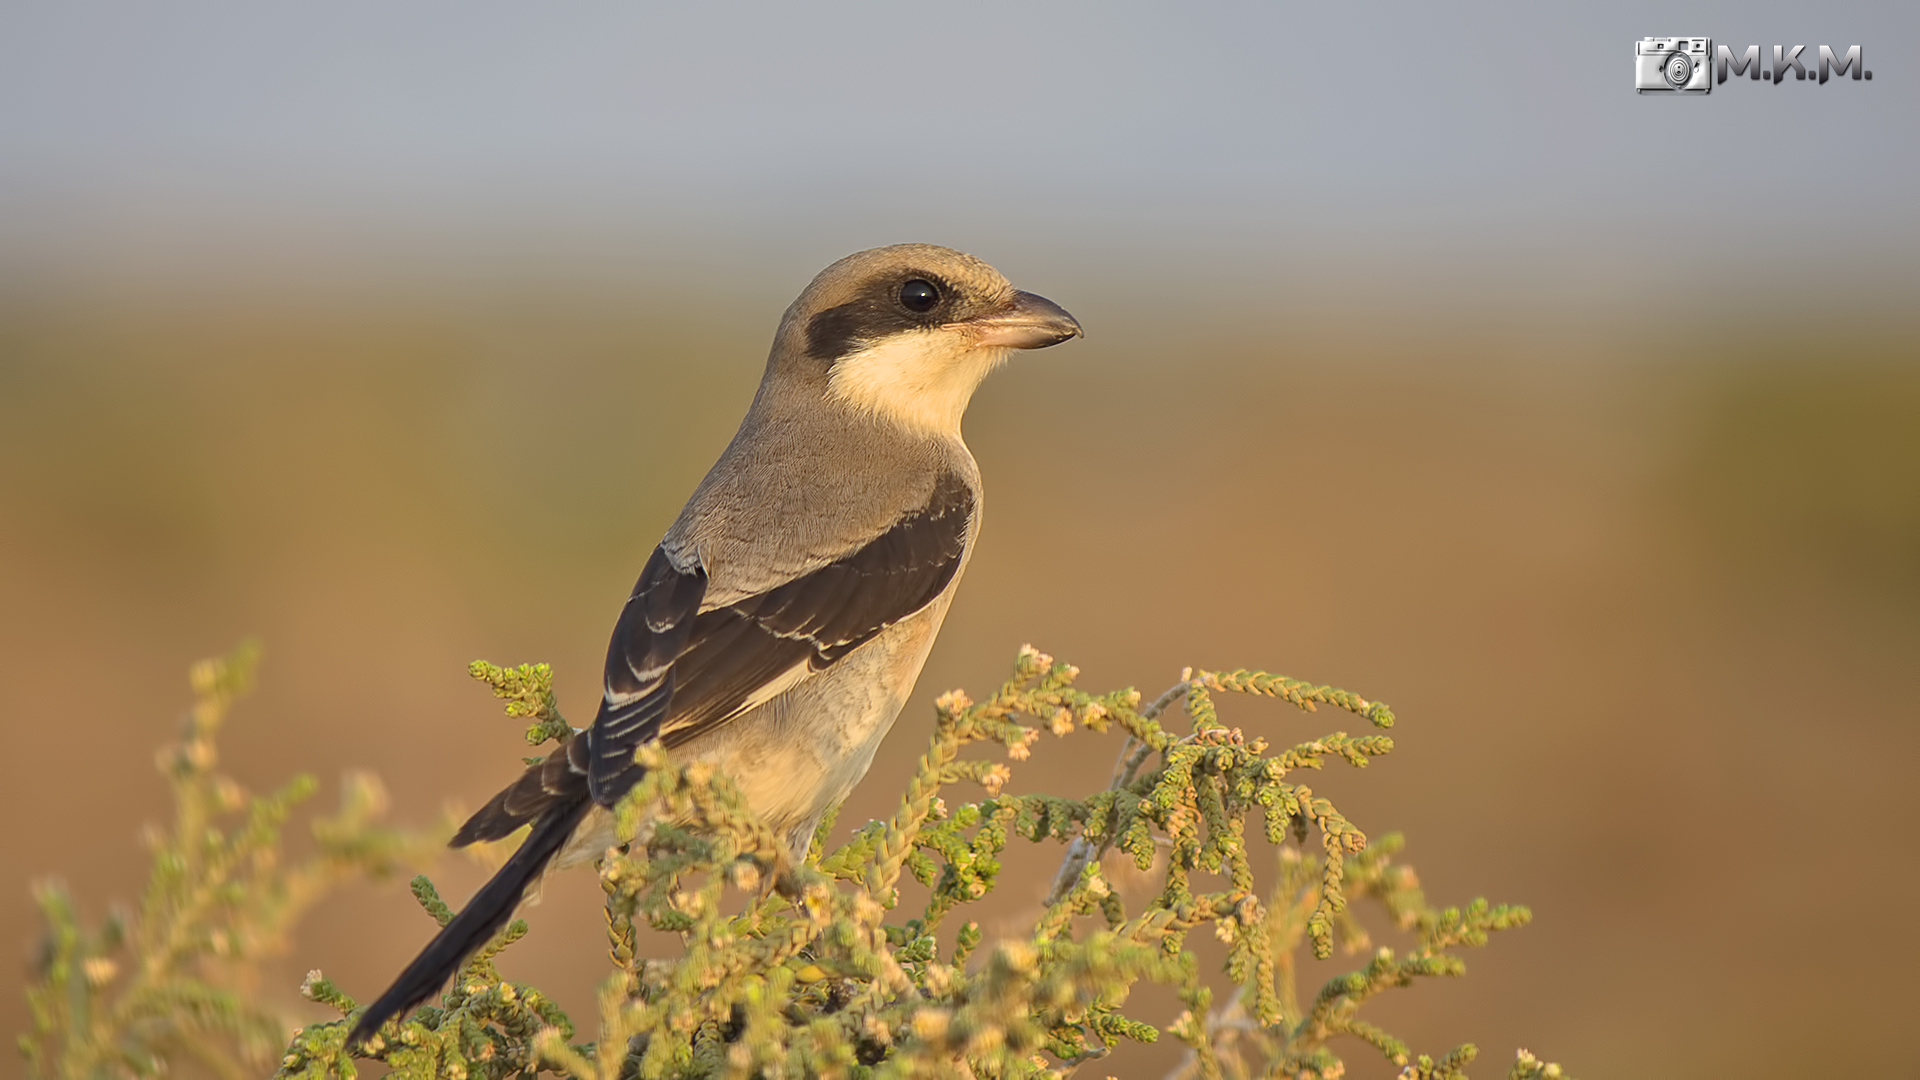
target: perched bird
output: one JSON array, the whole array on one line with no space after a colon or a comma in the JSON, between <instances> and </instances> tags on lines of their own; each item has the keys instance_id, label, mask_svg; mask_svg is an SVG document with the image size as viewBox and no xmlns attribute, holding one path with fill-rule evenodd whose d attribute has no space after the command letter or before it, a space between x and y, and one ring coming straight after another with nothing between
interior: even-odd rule
<instances>
[{"instance_id":1,"label":"perched bird","mask_svg":"<svg viewBox=\"0 0 1920 1080\"><path fill-rule=\"evenodd\" d=\"M860 781L915 683L967 562L980 526L982 496L978 467L960 435L961 416L978 384L1014 350L1044 348L1081 334L1077 321L1050 300L1017 289L985 262L949 248L911 243L859 252L822 270L787 310L777 330L761 383L740 428L652 553L613 629L605 666L603 700L593 723L490 800L452 838L455 848L532 827L522 845L355 1023L348 1045L358 1044L438 990L507 920L548 867L592 860L614 842L611 808L642 777L636 750L657 739L675 762L709 761L726 773L799 859L822 817Z\"/></svg>"}]
</instances>

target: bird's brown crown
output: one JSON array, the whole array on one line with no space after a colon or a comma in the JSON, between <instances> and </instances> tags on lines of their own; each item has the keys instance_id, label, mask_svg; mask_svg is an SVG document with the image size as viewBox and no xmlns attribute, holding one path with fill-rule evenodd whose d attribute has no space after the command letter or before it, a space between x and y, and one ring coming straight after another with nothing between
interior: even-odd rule
<instances>
[{"instance_id":1,"label":"bird's brown crown","mask_svg":"<svg viewBox=\"0 0 1920 1080\"><path fill-rule=\"evenodd\" d=\"M828 364L897 333L959 323L1005 306L1015 293L1012 285L995 268L972 256L940 245L903 244L860 251L832 264L815 277L787 313L790 329L803 335L799 343L808 357Z\"/></svg>"}]
</instances>

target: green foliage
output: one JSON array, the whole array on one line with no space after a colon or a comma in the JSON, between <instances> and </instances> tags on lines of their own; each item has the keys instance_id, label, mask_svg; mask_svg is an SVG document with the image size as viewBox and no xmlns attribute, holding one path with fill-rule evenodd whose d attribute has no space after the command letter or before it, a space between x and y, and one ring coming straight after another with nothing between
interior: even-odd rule
<instances>
[{"instance_id":1,"label":"green foliage","mask_svg":"<svg viewBox=\"0 0 1920 1080\"><path fill-rule=\"evenodd\" d=\"M192 1063L220 1077L257 1076L285 1039L286 1023L250 995L252 962L283 950L290 928L331 886L353 875L384 875L399 863L429 851L434 841L376 826L386 798L377 781L366 775L348 776L337 813L311 822L312 855L293 861L282 848L283 830L292 811L319 789L313 778L301 775L269 795L252 795L217 769L216 737L236 698L250 688L259 648L246 642L225 658L203 661L190 671L196 701L186 714L182 738L161 750L156 761L172 790L175 814L171 827L146 832L154 868L135 910L112 912L96 930L85 926L72 898L58 882L40 882L34 892L48 925L28 995L32 1028L18 1040L31 1076L65 1080L156 1075Z\"/></svg>"},{"instance_id":2,"label":"green foliage","mask_svg":"<svg viewBox=\"0 0 1920 1080\"><path fill-rule=\"evenodd\" d=\"M570 735L573 730L562 717L552 690L552 670L548 664L524 664L514 668L502 668L477 659L468 666L469 676L487 684L497 697L507 702L505 709L507 716L533 720L525 734L528 744L535 746ZM529 765L542 759L538 757L526 759Z\"/></svg>"},{"instance_id":3,"label":"green foliage","mask_svg":"<svg viewBox=\"0 0 1920 1080\"><path fill-rule=\"evenodd\" d=\"M501 978L494 957L526 931L516 920L467 965L438 1003L386 1027L365 1052L402 1078L558 1075L584 1080L714 1077L1063 1077L1124 1043L1177 1038L1187 1051L1177 1075L1211 1078L1266 1076L1332 1079L1345 1071L1336 1049L1378 1052L1410 1078L1458 1077L1477 1051L1468 1043L1437 1057L1421 1055L1360 1015L1372 996L1426 977L1462 974L1460 951L1529 920L1527 909L1484 902L1437 910L1426 902L1393 834L1369 843L1363 831L1295 775L1337 760L1359 768L1393 748L1387 735L1334 733L1278 746L1222 723L1218 699L1233 694L1275 697L1310 712L1328 704L1384 729L1394 722L1387 707L1344 691L1259 672L1191 672L1150 703L1132 689L1094 696L1076 688L1076 669L1026 648L1009 680L982 703L953 691L937 701L934 734L890 820L870 823L835 850L822 850L827 826L798 866L726 777L703 765L672 766L654 748L642 751L650 770L615 815L624 846L600 862L612 968L601 989L593 1041L576 1043L575 1024L536 990ZM1080 799L1008 791L1011 770L1043 735L1118 729L1125 739L1109 786ZM997 885L1007 845L1064 842L1062 869L1028 930L992 942L968 913ZM281 1077L353 1077L362 1064L343 1045L356 1003L314 972L303 991L344 1018L300 1029L282 1058ZM534 720L530 742L566 734L544 664L505 669L475 663L471 672L508 703L508 714ZM1368 961L1304 995L1296 982L1299 956L1371 953ZM1172 1019L1128 1013L1129 990L1141 980L1173 988L1184 1008ZM1400 950L1374 947L1354 909L1365 902L1410 941ZM680 956L648 961L636 948L643 928L680 936ZM1225 943L1224 973L1211 974L1186 939L1201 929ZM442 924L451 914L425 878L414 879L415 898ZM1562 1075L1522 1050L1509 1076L1524 1080ZM977 801L948 805L949 788L978 789ZM42 1024L43 1040L70 1030L63 1017ZM906 902L904 877L920 883L925 901ZM998 746L1007 760L968 754L974 745ZM74 985L71 973L35 993Z\"/></svg>"}]
</instances>

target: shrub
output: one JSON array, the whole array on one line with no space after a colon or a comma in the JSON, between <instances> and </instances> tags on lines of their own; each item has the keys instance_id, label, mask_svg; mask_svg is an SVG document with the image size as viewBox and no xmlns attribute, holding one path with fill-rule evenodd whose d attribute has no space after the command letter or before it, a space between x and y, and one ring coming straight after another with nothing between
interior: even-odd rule
<instances>
[{"instance_id":1,"label":"shrub","mask_svg":"<svg viewBox=\"0 0 1920 1080\"><path fill-rule=\"evenodd\" d=\"M934 734L893 815L827 851L828 821L798 866L725 777L702 765L676 766L647 749L648 775L617 808L619 835L632 842L600 862L613 970L602 985L592 1041L539 990L501 978L494 960L527 930L517 919L464 967L439 1002L387 1027L363 1052L403 1078L524 1076L544 1072L570 1077L1062 1077L1122 1044L1173 1036L1186 1046L1179 1076L1336 1078L1346 1070L1335 1047L1372 1048L1410 1077L1458 1077L1477 1052L1470 1043L1427 1057L1361 1016L1373 995L1426 977L1462 975L1460 951L1531 918L1526 908L1482 901L1443 910L1428 904L1394 834L1373 840L1295 775L1337 759L1358 768L1393 748L1388 735L1336 732L1284 747L1223 724L1217 703L1226 694L1277 697L1309 712L1328 704L1386 730L1395 718L1382 703L1264 672L1189 671L1151 703L1131 689L1093 696L1076 688L1077 670L1029 648L1018 656L1012 677L981 703L956 690L938 699ZM377 789L356 781L340 814L315 823L319 854L295 865L277 857L282 822L312 781L251 799L213 771L213 734L252 665L247 652L195 668L196 704L185 740L163 757L180 808L175 830L156 842L155 874L137 915L85 932L62 893L42 887L51 945L33 1000L35 1031L21 1042L37 1076L155 1075L176 1055L235 1076L286 1030L222 981L276 940L325 886L351 873L384 873L420 840L371 825ZM1110 785L1081 799L1007 791L1010 770L1041 736L1118 730L1125 738ZM1004 848L1015 841L1066 845L1052 892L1026 934L989 942L969 913L997 884ZM314 971L302 991L344 1017L296 1030L279 1063L280 1077L354 1077L358 1064L344 1044L355 1002ZM530 725L529 742L571 738L544 664L505 669L477 662L471 670ZM1324 959L1338 947L1369 959L1303 996L1295 962L1305 949ZM1141 980L1173 988L1184 1009L1158 1024L1128 1012L1129 989ZM1375 949L1351 906L1376 904L1409 945ZM1186 943L1194 930L1210 931L1227 949L1224 973L1209 973ZM646 960L635 949L641 926L682 938L678 958ZM1130 904L1106 867L1126 865L1152 884ZM1562 1073L1521 1050L1508 1076L1528 1080ZM444 923L451 912L422 876L412 886L425 912ZM925 886L925 903L903 906L903 874ZM1007 761L962 756L973 743L999 744ZM943 795L957 784L982 795L950 807Z\"/></svg>"}]
</instances>

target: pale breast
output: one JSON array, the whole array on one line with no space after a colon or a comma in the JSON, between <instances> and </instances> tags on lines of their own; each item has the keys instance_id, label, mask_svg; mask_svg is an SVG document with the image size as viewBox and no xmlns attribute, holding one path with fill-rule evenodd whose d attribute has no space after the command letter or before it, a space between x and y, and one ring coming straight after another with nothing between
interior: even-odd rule
<instances>
[{"instance_id":1,"label":"pale breast","mask_svg":"<svg viewBox=\"0 0 1920 1080\"><path fill-rule=\"evenodd\" d=\"M788 836L794 858L802 854L825 811L843 800L867 773L877 750L907 702L951 603L951 588L928 607L892 625L827 668L771 700L672 750L675 762L709 761L736 782L755 812L775 830ZM614 841L611 815L596 808L558 859L558 865L569 866L594 859ZM972 549L971 535L955 584Z\"/></svg>"}]
</instances>

